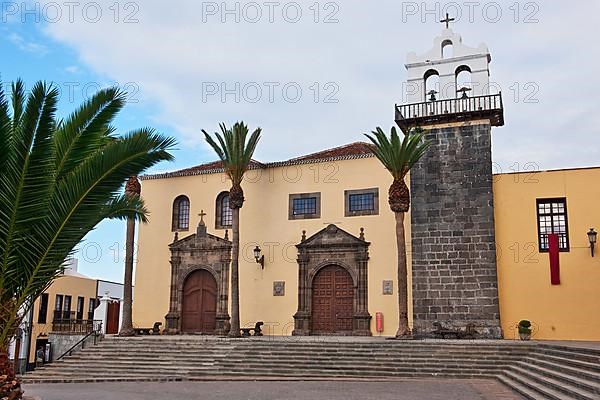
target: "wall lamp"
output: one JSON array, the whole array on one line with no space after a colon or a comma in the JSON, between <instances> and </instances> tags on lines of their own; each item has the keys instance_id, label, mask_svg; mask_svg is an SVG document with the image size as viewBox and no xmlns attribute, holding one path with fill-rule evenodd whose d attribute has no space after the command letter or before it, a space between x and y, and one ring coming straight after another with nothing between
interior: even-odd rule
<instances>
[{"instance_id":1,"label":"wall lamp","mask_svg":"<svg viewBox=\"0 0 600 400\"><path fill-rule=\"evenodd\" d=\"M597 240L597 235L598 233L593 229L595 228L590 228L590 231L587 233L590 245L591 253L592 257L594 257L594 250L595 244Z\"/></svg>"},{"instance_id":2,"label":"wall lamp","mask_svg":"<svg viewBox=\"0 0 600 400\"><path fill-rule=\"evenodd\" d=\"M264 259L265 261L264 255L261 255L261 250L259 246L258 245L253 249L255 259L258 264L260 264L262 269L264 269Z\"/></svg>"}]
</instances>

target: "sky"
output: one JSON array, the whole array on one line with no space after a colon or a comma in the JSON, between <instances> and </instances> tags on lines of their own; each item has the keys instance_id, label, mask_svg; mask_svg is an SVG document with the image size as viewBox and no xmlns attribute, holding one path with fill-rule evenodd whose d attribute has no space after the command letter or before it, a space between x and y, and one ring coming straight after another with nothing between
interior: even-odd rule
<instances>
[{"instance_id":1,"label":"sky","mask_svg":"<svg viewBox=\"0 0 600 400\"><path fill-rule=\"evenodd\" d=\"M61 91L59 116L66 116L99 88L116 85L128 92L128 104L115 123L119 133L149 125L177 139L176 161L155 166L150 172L170 171L214 160L214 156L203 140L200 130L215 131L219 123L243 120L252 128L260 126L264 135L254 157L262 161L276 161L364 139L362 134L382 125L387 131L394 123L394 104L402 103L406 71L404 65L408 52L426 53L443 27L438 21L447 13L456 18L451 28L462 35L464 44L475 47L483 42L489 47L492 58L490 80L502 90L505 107L505 126L493 129L493 172L510 172L600 165L600 114L598 108L600 46L595 42L600 32L596 19L600 12L600 1L582 0L575 3L551 1L468 1L434 2L386 0L216 2L192 0L171 1L30 1L0 2L0 77L5 87L20 76L30 88L36 80L52 81ZM99 225L78 248L79 271L92 277L121 282L123 274L125 224L108 221Z\"/></svg>"}]
</instances>

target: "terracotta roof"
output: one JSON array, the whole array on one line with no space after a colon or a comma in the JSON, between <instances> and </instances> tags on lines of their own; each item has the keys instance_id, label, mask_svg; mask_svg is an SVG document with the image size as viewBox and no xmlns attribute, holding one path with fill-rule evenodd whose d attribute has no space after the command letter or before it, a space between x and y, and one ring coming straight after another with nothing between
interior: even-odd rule
<instances>
[{"instance_id":1,"label":"terracotta roof","mask_svg":"<svg viewBox=\"0 0 600 400\"><path fill-rule=\"evenodd\" d=\"M180 170L154 175L150 175L142 176L141 179L153 179L153 177L163 177L163 175L169 175L165 177L187 176L194 175L212 173L218 173L223 172L223 165L222 161L215 161ZM250 163L250 169L262 168L265 166L261 163L253 160Z\"/></svg>"},{"instance_id":2,"label":"terracotta roof","mask_svg":"<svg viewBox=\"0 0 600 400\"><path fill-rule=\"evenodd\" d=\"M319 160L342 157L364 155L372 155L371 147L368 143L362 142L353 143L333 148L302 156L288 160L290 162L295 162L311 160Z\"/></svg>"},{"instance_id":3,"label":"terracotta roof","mask_svg":"<svg viewBox=\"0 0 600 400\"><path fill-rule=\"evenodd\" d=\"M263 163L253 160L250 162L250 169L272 168L291 165L306 164L363 158L374 157L370 150L371 145L364 142L355 142L349 144L317 152L283 161L267 163ZM165 173L141 176L140 179L144 180L159 179L217 173L223 172L222 161L216 161L203 164L189 168Z\"/></svg>"}]
</instances>

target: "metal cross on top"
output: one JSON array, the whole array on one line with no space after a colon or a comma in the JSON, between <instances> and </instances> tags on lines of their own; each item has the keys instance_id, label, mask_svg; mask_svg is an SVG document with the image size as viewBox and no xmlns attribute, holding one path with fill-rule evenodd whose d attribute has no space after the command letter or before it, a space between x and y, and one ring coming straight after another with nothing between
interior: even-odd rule
<instances>
[{"instance_id":1,"label":"metal cross on top","mask_svg":"<svg viewBox=\"0 0 600 400\"><path fill-rule=\"evenodd\" d=\"M201 211L198 215L202 218L201 219L200 223L202 224L203 222L204 224L203 217L207 215L202 209Z\"/></svg>"},{"instance_id":2,"label":"metal cross on top","mask_svg":"<svg viewBox=\"0 0 600 400\"><path fill-rule=\"evenodd\" d=\"M445 23L446 25L446 29L449 29L449 23L454 21L456 20L455 18L451 18L449 17L449 13L446 13L446 18L440 21L440 23Z\"/></svg>"}]
</instances>

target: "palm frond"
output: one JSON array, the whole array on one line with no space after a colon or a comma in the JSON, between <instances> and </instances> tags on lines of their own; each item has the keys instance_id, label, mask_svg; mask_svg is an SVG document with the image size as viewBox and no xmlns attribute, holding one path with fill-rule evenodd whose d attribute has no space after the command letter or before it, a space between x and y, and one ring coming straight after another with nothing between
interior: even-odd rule
<instances>
[{"instance_id":1,"label":"palm frond","mask_svg":"<svg viewBox=\"0 0 600 400\"><path fill-rule=\"evenodd\" d=\"M13 83L12 100L12 118L4 93L0 91L0 151L0 164L3 172L0 177L0 304L11 304L11 315L1 316L3 323L0 327L0 348L5 348L20 317L19 311L30 306L34 298L44 291L62 270L62 264L81 240L104 219L134 218L142 222L148 222L148 211L141 199L123 196L122 188L129 177L138 175L158 162L172 159L170 151L175 144L175 140L163 136L148 127L116 137L111 123L124 104L123 94L116 89L107 89L99 92L64 121L57 121L55 116L58 93L56 89L43 83L36 83L26 97L22 81Z\"/></svg>"},{"instance_id":2,"label":"palm frond","mask_svg":"<svg viewBox=\"0 0 600 400\"><path fill-rule=\"evenodd\" d=\"M248 126L242 122L238 122L230 129L223 123L219 125L221 132L215 132L214 136L216 140L204 130L202 130L206 140L213 149L223 164L224 170L234 185L241 183L244 175L250 166L251 161L259 141L262 130L258 128L247 138L249 131Z\"/></svg>"},{"instance_id":3,"label":"palm frond","mask_svg":"<svg viewBox=\"0 0 600 400\"><path fill-rule=\"evenodd\" d=\"M401 179L405 177L413 166L419 161L426 151L430 144L424 137L424 133L421 129L416 129L405 135L403 139L401 140L395 127L392 127L389 139L382 128L378 127L370 134L364 134L373 144L371 149L373 153L380 161L383 165L392 175L396 179Z\"/></svg>"}]
</instances>

